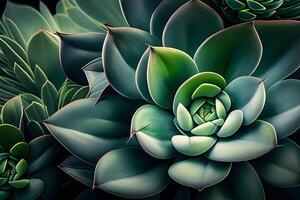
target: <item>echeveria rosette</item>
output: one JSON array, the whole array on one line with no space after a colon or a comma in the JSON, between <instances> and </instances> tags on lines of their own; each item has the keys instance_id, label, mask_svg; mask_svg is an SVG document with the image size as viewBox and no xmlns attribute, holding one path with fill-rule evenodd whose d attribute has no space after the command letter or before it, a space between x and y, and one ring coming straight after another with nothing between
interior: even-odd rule
<instances>
[{"instance_id":1,"label":"echeveria rosette","mask_svg":"<svg viewBox=\"0 0 300 200\"><path fill-rule=\"evenodd\" d=\"M260 179L276 187L292 187L299 185L299 156L287 163L283 155L299 155L299 147L288 139L284 139L299 128L299 107L300 99L294 95L299 89L299 80L284 79L298 69L300 61L295 52L299 50L299 21L256 21L223 29L223 22L216 12L201 1L163 1L157 6L156 1L152 4L147 1L139 1L147 9L142 16L139 9L131 10L132 4L125 1L110 1L106 8L117 13L118 18L113 18L107 13L95 12L98 8L93 0L89 5L77 0L79 7L91 17L101 22L105 19L108 24L104 42L101 34L86 33L81 35L72 36L68 46L61 46L61 55L67 55L71 52L78 52L77 60L84 60L86 75L94 98L74 101L46 120L45 124L50 131L73 155L60 165L65 171L77 180L85 184L125 198L144 198L158 194L166 188L172 179L182 185L202 190L199 195L207 199L211 199L230 196L231 199L264 199L264 190ZM97 78L103 79L104 73L110 86L119 94L111 94L105 89L107 85ZM78 73L72 79L84 82L80 64L73 69ZM285 175L277 179L278 167L272 167L274 163L285 169ZM127 22L131 27L124 27L124 19L119 19L120 9ZM62 56L67 65L73 62L72 57ZM287 96L293 100L287 101L279 96ZM102 52L100 58L96 56L97 49ZM234 190L230 194L223 192L229 189ZM94 48L90 44L96 40Z\"/></svg>"},{"instance_id":2,"label":"echeveria rosette","mask_svg":"<svg viewBox=\"0 0 300 200\"><path fill-rule=\"evenodd\" d=\"M228 19L233 22L237 22L248 21L256 19L283 19L300 20L300 8L299 10L300 0L213 0L215 3L222 11L227 18Z\"/></svg>"},{"instance_id":3,"label":"echeveria rosette","mask_svg":"<svg viewBox=\"0 0 300 200\"><path fill-rule=\"evenodd\" d=\"M50 187L53 191L58 183L53 176L58 176L58 172L54 173L51 164L58 153L59 147L55 140L50 135L46 136L46 135L38 137L33 140L29 141L20 129L10 124L1 124L0 127L0 199L38 199L45 191L47 187ZM47 178L49 173L51 173L52 179Z\"/></svg>"}]
</instances>

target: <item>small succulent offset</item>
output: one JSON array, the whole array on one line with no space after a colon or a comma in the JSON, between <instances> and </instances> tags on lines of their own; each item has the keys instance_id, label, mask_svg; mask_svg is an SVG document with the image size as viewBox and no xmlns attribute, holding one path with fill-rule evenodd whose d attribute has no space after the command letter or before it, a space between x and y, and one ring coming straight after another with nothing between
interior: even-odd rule
<instances>
[{"instance_id":1,"label":"small succulent offset","mask_svg":"<svg viewBox=\"0 0 300 200\"><path fill-rule=\"evenodd\" d=\"M215 3L222 11L228 19L234 22L247 21L258 19L283 19L300 20L300 0L213 0Z\"/></svg>"},{"instance_id":2,"label":"small succulent offset","mask_svg":"<svg viewBox=\"0 0 300 200\"><path fill-rule=\"evenodd\" d=\"M87 15L100 23L106 24L107 33L61 34L60 59L65 72L73 82L90 85L90 98L78 100L67 105L43 122L55 138L73 154L59 165L64 171L87 186L100 189L118 196L128 198L145 198L157 195L165 189L172 180L185 187L194 188L202 192L195 194L202 199L265 199L262 181L276 187L285 188L298 186L300 182L300 170L299 146L287 137L299 129L300 114L299 79L285 79L299 68L300 60L296 52L300 51L300 22L290 20L266 21L255 21L241 24L224 29L223 20L214 10L200 0L130 1L91 1L76 0L76 5ZM136 5L144 9L136 9ZM76 54L76 58L69 56Z\"/></svg>"}]
</instances>

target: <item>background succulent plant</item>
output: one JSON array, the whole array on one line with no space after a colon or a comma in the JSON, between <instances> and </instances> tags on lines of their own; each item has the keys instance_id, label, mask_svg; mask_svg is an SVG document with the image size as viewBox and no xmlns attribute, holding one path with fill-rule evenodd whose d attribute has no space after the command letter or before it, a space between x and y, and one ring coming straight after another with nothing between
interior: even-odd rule
<instances>
[{"instance_id":1,"label":"background succulent plant","mask_svg":"<svg viewBox=\"0 0 300 200\"><path fill-rule=\"evenodd\" d=\"M162 1L100 1L87 1L76 0L76 4L84 13L98 22L106 25L107 33L60 34L61 43L60 47L61 63L68 77L75 82L81 84L89 84L91 97L87 99L82 99L69 104L47 119L44 124L59 142L73 154L60 165L64 171L87 186L96 187L118 196L129 198L144 198L156 195L166 188L172 179L182 185L198 189L197 198L206 199L227 198L234 199L265 199L261 180L276 187L296 187L299 183L299 147L289 139L284 139L299 128L299 98L293 95L299 91L299 80L284 79L298 69L300 60L295 53L299 50L299 21L258 21L242 24L224 29L223 21L214 10L199 0L183 1L168 0ZM278 167L273 167L274 162L286 171L278 179ZM281 98L283 96L293 99L288 102ZM68 56L77 54L76 58ZM290 171L291 167L296 173Z\"/></svg>"},{"instance_id":2,"label":"background succulent plant","mask_svg":"<svg viewBox=\"0 0 300 200\"><path fill-rule=\"evenodd\" d=\"M234 22L244 21L248 21L256 19L288 19L299 20L299 16L300 10L299 11L300 0L213 0L216 4L222 11L228 19Z\"/></svg>"}]
</instances>

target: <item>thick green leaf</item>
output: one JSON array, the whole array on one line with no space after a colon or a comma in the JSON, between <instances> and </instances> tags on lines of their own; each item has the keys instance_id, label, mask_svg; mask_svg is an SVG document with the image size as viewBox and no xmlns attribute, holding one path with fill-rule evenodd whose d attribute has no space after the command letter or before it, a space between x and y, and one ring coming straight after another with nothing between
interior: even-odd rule
<instances>
[{"instance_id":1,"label":"thick green leaf","mask_svg":"<svg viewBox=\"0 0 300 200\"><path fill-rule=\"evenodd\" d=\"M255 77L247 76L243 76L245 77L240 77L236 79L231 82L226 86L225 90L231 98L232 104L232 109L237 109L242 111L244 116L243 121L243 125L248 125L255 121L258 118L264 107L266 98L266 94L263 80Z\"/></svg>"},{"instance_id":2,"label":"thick green leaf","mask_svg":"<svg viewBox=\"0 0 300 200\"><path fill-rule=\"evenodd\" d=\"M184 106L180 103L177 108L176 113L176 119L178 123L179 126L185 131L189 131L194 127L194 123L191 115L185 106Z\"/></svg>"},{"instance_id":3,"label":"thick green leaf","mask_svg":"<svg viewBox=\"0 0 300 200\"><path fill-rule=\"evenodd\" d=\"M135 75L136 86L140 94L144 99L150 103L154 103L152 99L148 88L147 77L147 71L149 58L150 52L150 48L148 48L144 53L141 58L138 64Z\"/></svg>"},{"instance_id":4,"label":"thick green leaf","mask_svg":"<svg viewBox=\"0 0 300 200\"><path fill-rule=\"evenodd\" d=\"M55 138L67 149L76 156L85 161L92 163L96 163L101 156L107 152L113 149L124 146L129 137L130 127L130 121L133 114L140 104L141 103L133 101L117 96L105 96L99 101L96 99L86 99L74 101L61 109L44 122L46 126ZM86 148L77 148L80 146L84 146Z\"/></svg>"},{"instance_id":5,"label":"thick green leaf","mask_svg":"<svg viewBox=\"0 0 300 200\"><path fill-rule=\"evenodd\" d=\"M159 159L167 159L175 157L177 154L172 144L171 139L174 135L178 134L178 129L174 126L173 121L174 116L170 114L162 109L156 106L148 104L141 107L136 111L132 119L131 126L131 134L137 137L138 141L144 150L151 155Z\"/></svg>"},{"instance_id":6,"label":"thick green leaf","mask_svg":"<svg viewBox=\"0 0 300 200\"><path fill-rule=\"evenodd\" d=\"M100 95L109 84L106 77L105 72L104 74L102 59L100 58L96 58L98 59L93 60L86 65L83 69L88 81L89 85L89 92L88 94L90 98L96 98L100 96Z\"/></svg>"},{"instance_id":7,"label":"thick green leaf","mask_svg":"<svg viewBox=\"0 0 300 200\"><path fill-rule=\"evenodd\" d=\"M100 57L103 43L105 35L100 33L92 33L70 34L66 34L58 33L60 40L60 60L63 68L68 78L75 82L79 84L87 84L86 78L82 69L87 63L99 57Z\"/></svg>"},{"instance_id":8,"label":"thick green leaf","mask_svg":"<svg viewBox=\"0 0 300 200\"><path fill-rule=\"evenodd\" d=\"M299 186L300 182L300 147L295 143L288 139L282 140L279 144L279 146L275 148L267 154L260 158L254 161L254 166L257 170L258 173L263 180L273 186L283 188Z\"/></svg>"},{"instance_id":9,"label":"thick green leaf","mask_svg":"<svg viewBox=\"0 0 300 200\"><path fill-rule=\"evenodd\" d=\"M24 70L31 76L33 76L33 73L30 67L27 63L27 56L25 52L17 43L10 39L4 36L1 36L0 34L0 47L6 58L10 66L12 66L16 63L18 63L22 68Z\"/></svg>"},{"instance_id":10,"label":"thick green leaf","mask_svg":"<svg viewBox=\"0 0 300 200\"><path fill-rule=\"evenodd\" d=\"M40 92L45 82L49 81L48 80L47 76L43 70L37 65L35 65L34 72L34 79L36 90ZM36 94L39 95L41 94Z\"/></svg>"},{"instance_id":11,"label":"thick green leaf","mask_svg":"<svg viewBox=\"0 0 300 200\"><path fill-rule=\"evenodd\" d=\"M169 162L167 161L161 161L151 157L138 147L128 147L126 148L118 149L109 152L102 157L97 164L95 171L94 187L96 187L115 195L127 198L145 198L159 193L169 184L170 180L167 173Z\"/></svg>"},{"instance_id":12,"label":"thick green leaf","mask_svg":"<svg viewBox=\"0 0 300 200\"><path fill-rule=\"evenodd\" d=\"M172 179L180 184L197 189L197 190L201 190L205 188L216 184L220 182L225 178L226 178L230 171L231 167L231 163L224 163L212 161L204 158L191 158L176 162L169 168L168 173Z\"/></svg>"},{"instance_id":13,"label":"thick green leaf","mask_svg":"<svg viewBox=\"0 0 300 200\"><path fill-rule=\"evenodd\" d=\"M138 29L121 27L115 28L108 27L108 32L103 46L103 50L102 54L103 64L107 78L113 88L121 94L127 97L136 99L141 97L140 96L135 83L135 72L139 61L144 52L147 48L147 44L152 45L157 45L160 43L159 40L152 36L148 33L144 31Z\"/></svg>"},{"instance_id":14,"label":"thick green leaf","mask_svg":"<svg viewBox=\"0 0 300 200\"><path fill-rule=\"evenodd\" d=\"M286 77L294 72L300 65L300 58L296 52L300 52L300 40L299 36L300 32L300 21L283 21L255 21L254 23L263 45L264 49L263 55L260 63L254 74L256 76L261 78L265 80L266 87L269 87L276 82ZM276 40L273 39L276 38Z\"/></svg>"},{"instance_id":15,"label":"thick green leaf","mask_svg":"<svg viewBox=\"0 0 300 200\"><path fill-rule=\"evenodd\" d=\"M206 83L214 84L223 90L226 86L226 82L224 78L220 75L213 72L203 72L195 75L186 80L179 88L176 93L174 98L173 105L173 111L175 115L176 111L176 110L179 104L180 103L187 107L192 103L191 98L191 97L194 92L201 84Z\"/></svg>"},{"instance_id":16,"label":"thick green leaf","mask_svg":"<svg viewBox=\"0 0 300 200\"><path fill-rule=\"evenodd\" d=\"M47 106L46 108L43 104L33 101L29 106L24 109L25 111L26 117L30 120L38 121L39 122L48 118Z\"/></svg>"},{"instance_id":17,"label":"thick green leaf","mask_svg":"<svg viewBox=\"0 0 300 200\"><path fill-rule=\"evenodd\" d=\"M181 50L187 53L191 56L193 56L200 44L209 36L223 28L223 22L220 16L211 8L207 5L201 1L197 0L188 1L188 2L182 6L171 16L166 25L163 32L163 38L162 36L163 45L167 47L173 47Z\"/></svg>"},{"instance_id":18,"label":"thick green leaf","mask_svg":"<svg viewBox=\"0 0 300 200\"><path fill-rule=\"evenodd\" d=\"M26 188L19 190L15 193L17 199L28 200L38 199L38 198L42 193L44 189L44 182L42 180L38 179L30 179L30 182Z\"/></svg>"},{"instance_id":19,"label":"thick green leaf","mask_svg":"<svg viewBox=\"0 0 300 200\"><path fill-rule=\"evenodd\" d=\"M217 133L218 136L221 137L228 137L232 135L237 132L240 127L241 127L243 120L243 112L239 110L232 110L234 111L230 112L224 123L220 129Z\"/></svg>"},{"instance_id":20,"label":"thick green leaf","mask_svg":"<svg viewBox=\"0 0 300 200\"><path fill-rule=\"evenodd\" d=\"M150 24L150 33L158 38L161 38L163 33L163 30L167 22L173 13L182 5L188 1L189 0L165 0L160 3L160 4L154 11L151 17Z\"/></svg>"},{"instance_id":21,"label":"thick green leaf","mask_svg":"<svg viewBox=\"0 0 300 200\"><path fill-rule=\"evenodd\" d=\"M254 23L246 23L231 27L219 32L208 39L200 46L195 54L194 59L197 64L200 71L211 71L223 75L225 79L229 82L241 76L247 76L252 74L258 65L262 55L263 49L261 42L253 24Z\"/></svg>"},{"instance_id":22,"label":"thick green leaf","mask_svg":"<svg viewBox=\"0 0 300 200\"><path fill-rule=\"evenodd\" d=\"M216 142L217 141L216 138L212 137L202 136L190 136L192 137L181 135L177 135L172 137L172 143L176 150L183 154L187 156L197 156L202 154L212 147Z\"/></svg>"},{"instance_id":23,"label":"thick green leaf","mask_svg":"<svg viewBox=\"0 0 300 200\"><path fill-rule=\"evenodd\" d=\"M51 82L47 81L42 87L41 92L41 98L43 102L43 103L47 108L48 114L51 115L55 112L57 111L58 107L58 92L55 87Z\"/></svg>"},{"instance_id":24,"label":"thick green leaf","mask_svg":"<svg viewBox=\"0 0 300 200\"><path fill-rule=\"evenodd\" d=\"M30 147L30 152L28 160L29 161L28 172L29 173L33 173L38 171L48 166L56 157L59 151L59 146L55 139L49 135L45 135L37 138L36 138L29 143Z\"/></svg>"},{"instance_id":25,"label":"thick green leaf","mask_svg":"<svg viewBox=\"0 0 300 200\"><path fill-rule=\"evenodd\" d=\"M3 149L7 152L9 152L12 146L13 147L16 143L24 141L24 137L21 131L12 125L8 124L1 124L0 127L0 144Z\"/></svg>"},{"instance_id":26,"label":"thick green leaf","mask_svg":"<svg viewBox=\"0 0 300 200\"><path fill-rule=\"evenodd\" d=\"M300 80L287 79L289 80L284 80L279 82L275 84L269 88L266 95L267 97L265 106L260 118L270 123L275 127L278 139L284 138L288 136L294 132L299 129L300 125L299 123L300 119L300 97L298 94L300 90Z\"/></svg>"},{"instance_id":27,"label":"thick green leaf","mask_svg":"<svg viewBox=\"0 0 300 200\"><path fill-rule=\"evenodd\" d=\"M216 185L203 190L202 192L198 194L196 199L207 200L217 199L220 200L264 200L265 196L263 187L259 177L251 165L246 162L241 163L236 163L232 164L232 167L230 172L226 179Z\"/></svg>"},{"instance_id":28,"label":"thick green leaf","mask_svg":"<svg viewBox=\"0 0 300 200\"><path fill-rule=\"evenodd\" d=\"M3 19L3 21L6 26L11 34L13 39L21 46L25 49L26 48L26 44L23 36L16 24L10 19L9 18L4 16Z\"/></svg>"},{"instance_id":29,"label":"thick green leaf","mask_svg":"<svg viewBox=\"0 0 300 200\"><path fill-rule=\"evenodd\" d=\"M128 23L131 27L133 27L144 30L148 32L149 32L150 28L149 29L150 23L150 19L152 14L156 8L162 1L163 0L150 0L152 1L146 0L120 0L120 5L125 18Z\"/></svg>"},{"instance_id":30,"label":"thick green leaf","mask_svg":"<svg viewBox=\"0 0 300 200\"><path fill-rule=\"evenodd\" d=\"M25 40L27 42L32 35L42 28L48 31L52 31L51 27L41 14L36 10L29 6L24 5L20 5L9 2L8 3L5 9L4 16L8 17L9 18L16 24L20 31L22 33ZM28 22L30 22L30 26L29 27Z\"/></svg>"},{"instance_id":31,"label":"thick green leaf","mask_svg":"<svg viewBox=\"0 0 300 200\"><path fill-rule=\"evenodd\" d=\"M45 19L51 27L53 30L57 30L58 28L58 27L55 21L53 16L52 15L50 11L45 4L45 3L42 2L44 1L40 1L39 4L40 12L41 14Z\"/></svg>"},{"instance_id":32,"label":"thick green leaf","mask_svg":"<svg viewBox=\"0 0 300 200\"><path fill-rule=\"evenodd\" d=\"M128 26L126 21L123 16L119 3L119 0L108 0L110 1L104 0L75 0L78 6L87 14L91 17L103 24L106 23L112 26L122 27L124 26Z\"/></svg>"},{"instance_id":33,"label":"thick green leaf","mask_svg":"<svg viewBox=\"0 0 300 200\"><path fill-rule=\"evenodd\" d=\"M39 65L50 81L58 88L60 87L65 79L65 76L59 62L59 49L57 39L45 31L44 30L40 30L40 31L33 35L29 41L28 48L28 55L31 66Z\"/></svg>"},{"instance_id":34,"label":"thick green leaf","mask_svg":"<svg viewBox=\"0 0 300 200\"><path fill-rule=\"evenodd\" d=\"M19 81L26 89L32 93L37 94L37 92L35 82L31 76L31 75L26 72L21 66L16 63L15 63L13 67L14 72L16 76Z\"/></svg>"},{"instance_id":35,"label":"thick green leaf","mask_svg":"<svg viewBox=\"0 0 300 200\"><path fill-rule=\"evenodd\" d=\"M19 142L15 144L10 150L10 155L11 155L19 159L26 159L30 151L30 149L29 145L25 142Z\"/></svg>"},{"instance_id":36,"label":"thick green leaf","mask_svg":"<svg viewBox=\"0 0 300 200\"><path fill-rule=\"evenodd\" d=\"M89 187L91 187L93 186L93 182L95 166L89 164L80 160L74 156L70 155L72 156L67 157L63 162L59 164L59 168L72 177L76 180L85 185Z\"/></svg>"},{"instance_id":37,"label":"thick green leaf","mask_svg":"<svg viewBox=\"0 0 300 200\"><path fill-rule=\"evenodd\" d=\"M277 143L276 132L272 125L264 121L258 120L248 126L243 127L237 131L234 135L228 138L220 138L214 146L208 151L206 155L209 159L217 161L226 162L236 162L250 160L258 157L264 154L274 147Z\"/></svg>"},{"instance_id":38,"label":"thick green leaf","mask_svg":"<svg viewBox=\"0 0 300 200\"><path fill-rule=\"evenodd\" d=\"M69 16L71 20L80 26L94 32L104 32L104 30L100 27L100 23L95 20L94 19L90 17L86 14L80 9L75 7L72 7L72 8L65 9L68 16Z\"/></svg>"},{"instance_id":39,"label":"thick green leaf","mask_svg":"<svg viewBox=\"0 0 300 200\"><path fill-rule=\"evenodd\" d=\"M5 103L1 110L1 115L2 123L4 123L14 125L14 126L19 128L21 124L21 122L23 118L23 107L21 99L21 96L16 96Z\"/></svg>"},{"instance_id":40,"label":"thick green leaf","mask_svg":"<svg viewBox=\"0 0 300 200\"><path fill-rule=\"evenodd\" d=\"M59 28L58 27L58 31L59 31L66 34L81 33L87 33L91 32L89 30L85 28L80 26L71 20L68 15L59 13L59 14L54 15L54 17L55 21Z\"/></svg>"},{"instance_id":41,"label":"thick green leaf","mask_svg":"<svg viewBox=\"0 0 300 200\"><path fill-rule=\"evenodd\" d=\"M171 48L161 47L151 47L150 52L147 73L147 78L149 91L152 98L156 104L163 108L170 109L172 106L174 96L177 90L182 83L194 74L198 73L198 69L195 63L189 55L179 50Z\"/></svg>"}]
</instances>

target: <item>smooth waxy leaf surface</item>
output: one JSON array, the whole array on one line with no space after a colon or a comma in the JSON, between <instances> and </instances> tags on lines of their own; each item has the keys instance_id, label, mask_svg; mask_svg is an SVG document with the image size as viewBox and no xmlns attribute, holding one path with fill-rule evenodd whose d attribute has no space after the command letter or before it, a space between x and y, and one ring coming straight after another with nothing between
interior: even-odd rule
<instances>
[{"instance_id":1,"label":"smooth waxy leaf surface","mask_svg":"<svg viewBox=\"0 0 300 200\"><path fill-rule=\"evenodd\" d=\"M266 98L266 94L263 80L253 77L247 76L243 76L245 77L240 77L236 79L231 82L226 86L225 90L231 98L232 104L232 109L238 109L242 111L244 116L243 121L243 125L249 125L258 118L264 107Z\"/></svg>"},{"instance_id":2,"label":"smooth waxy leaf surface","mask_svg":"<svg viewBox=\"0 0 300 200\"><path fill-rule=\"evenodd\" d=\"M87 99L74 101L57 112L44 122L46 126L55 138L66 148L75 155L85 161L92 163L96 163L99 158L105 153L112 149L124 146L128 140L130 128L129 126L132 115L140 104L139 102L130 101L119 96L105 96L97 104L97 99ZM86 148L78 148L78 146L83 146Z\"/></svg>"},{"instance_id":3,"label":"smooth waxy leaf surface","mask_svg":"<svg viewBox=\"0 0 300 200\"><path fill-rule=\"evenodd\" d=\"M298 95L300 90L300 80L285 80L277 83L270 87L267 92L266 104L260 118L270 123L275 127L278 139L284 138L288 136L297 130L300 126L299 122L300 120L300 96Z\"/></svg>"},{"instance_id":4,"label":"smooth waxy leaf surface","mask_svg":"<svg viewBox=\"0 0 300 200\"><path fill-rule=\"evenodd\" d=\"M185 160L177 162L169 168L168 172L171 178L180 184L190 187L196 188L197 190L201 190L212 185L216 184L224 179L228 174L231 168L231 163L221 163L205 159L206 158L190 158ZM188 173L182 173L186 171Z\"/></svg>"},{"instance_id":5,"label":"smooth waxy leaf surface","mask_svg":"<svg viewBox=\"0 0 300 200\"><path fill-rule=\"evenodd\" d=\"M86 78L82 69L87 63L101 56L101 52L103 43L105 36L105 34L101 33L92 33L70 34L65 34L59 33L60 40L60 60L63 68L68 78L75 82L79 84L87 84Z\"/></svg>"},{"instance_id":6,"label":"smooth waxy leaf surface","mask_svg":"<svg viewBox=\"0 0 300 200\"><path fill-rule=\"evenodd\" d=\"M150 1L146 0L120 0L120 5L123 13L129 25L136 28L144 30L149 32L150 19L153 12L156 8L162 1L163 0L154 0Z\"/></svg>"},{"instance_id":7,"label":"smooth waxy leaf surface","mask_svg":"<svg viewBox=\"0 0 300 200\"><path fill-rule=\"evenodd\" d=\"M7 152L9 152L11 147L13 147L16 143L24 141L24 137L21 131L15 127L9 124L1 124L0 127L0 144L3 149Z\"/></svg>"},{"instance_id":8,"label":"smooth waxy leaf surface","mask_svg":"<svg viewBox=\"0 0 300 200\"><path fill-rule=\"evenodd\" d=\"M267 88L278 81L286 77L294 72L300 65L300 59L297 53L294 52L300 52L300 41L299 37L300 31L300 23L297 21L274 21L270 22L266 21L255 21L254 24L257 31L262 42L264 48L264 52L260 64L253 75L261 78L265 80L265 84ZM276 40L273 39L276 38Z\"/></svg>"},{"instance_id":9,"label":"smooth waxy leaf surface","mask_svg":"<svg viewBox=\"0 0 300 200\"><path fill-rule=\"evenodd\" d=\"M195 54L194 59L200 71L211 71L223 75L225 79L229 82L241 76L247 76L252 74L258 65L262 55L262 45L258 35L252 23L245 23L245 24L234 26L224 30L212 36L208 39L200 46Z\"/></svg>"},{"instance_id":10,"label":"smooth waxy leaf surface","mask_svg":"<svg viewBox=\"0 0 300 200\"><path fill-rule=\"evenodd\" d=\"M115 195L127 198L143 198L152 196L160 192L169 184L170 180L167 170L169 165L167 161L160 161L151 157L138 147L126 147L128 148L117 149L109 152L100 159L96 166L95 173L94 186Z\"/></svg>"},{"instance_id":11,"label":"smooth waxy leaf surface","mask_svg":"<svg viewBox=\"0 0 300 200\"><path fill-rule=\"evenodd\" d=\"M260 199L265 199L265 196L263 187L259 177L252 166L246 162L240 163L233 163L229 175L221 182L213 186L203 190L203 191L197 195L197 199L201 199L208 200L213 199L236 200L243 199L247 200Z\"/></svg>"},{"instance_id":12,"label":"smooth waxy leaf surface","mask_svg":"<svg viewBox=\"0 0 300 200\"><path fill-rule=\"evenodd\" d=\"M300 171L299 173L300 165L300 160L299 156L300 150L299 146L295 143L288 139L282 140L279 144L279 146L274 149L264 156L254 161L254 165L261 178L266 182L276 187L284 188L298 186L300 183Z\"/></svg>"},{"instance_id":13,"label":"smooth waxy leaf surface","mask_svg":"<svg viewBox=\"0 0 300 200\"><path fill-rule=\"evenodd\" d=\"M17 96L13 98L6 102L2 108L1 113L1 118L3 123L14 125L16 127L20 127L22 118L23 118L23 109L22 105L21 96Z\"/></svg>"},{"instance_id":14,"label":"smooth waxy leaf surface","mask_svg":"<svg viewBox=\"0 0 300 200\"><path fill-rule=\"evenodd\" d=\"M264 121L257 120L257 121L248 126L242 127L231 137L218 140L216 144L208 151L206 155L209 159L224 162L234 162L250 160L260 156L267 152L277 144L276 131L272 125Z\"/></svg>"},{"instance_id":15,"label":"smooth waxy leaf surface","mask_svg":"<svg viewBox=\"0 0 300 200\"><path fill-rule=\"evenodd\" d=\"M159 47L151 47L150 52L147 74L148 87L152 98L157 105L164 108L171 109L173 100L176 91L183 82L190 77L198 72L197 66L189 55L179 50L171 48Z\"/></svg>"},{"instance_id":16,"label":"smooth waxy leaf surface","mask_svg":"<svg viewBox=\"0 0 300 200\"><path fill-rule=\"evenodd\" d=\"M223 28L223 22L220 16L211 8L201 1L197 0L192 0L194 1L189 1L178 9L176 11L170 18L167 23L164 29L162 38L164 46L169 47L173 47L181 50L187 53L192 57L201 43L209 36Z\"/></svg>"},{"instance_id":17,"label":"smooth waxy leaf surface","mask_svg":"<svg viewBox=\"0 0 300 200\"><path fill-rule=\"evenodd\" d=\"M121 94L127 97L136 99L141 97L140 96L135 83L135 72L141 57L148 46L146 45L159 45L159 40L148 33L144 31L138 29L121 27L115 28L108 27L108 32L104 43L102 55L103 60L103 64L107 78L113 88Z\"/></svg>"},{"instance_id":18,"label":"smooth waxy leaf surface","mask_svg":"<svg viewBox=\"0 0 300 200\"><path fill-rule=\"evenodd\" d=\"M148 153L153 156L160 159L166 159L173 158L177 154L172 144L171 139L174 135L178 134L179 132L173 123L173 116L159 107L152 105L144 105L137 110L134 115L132 119L131 126L131 134L137 137L138 140L143 149Z\"/></svg>"}]
</instances>

